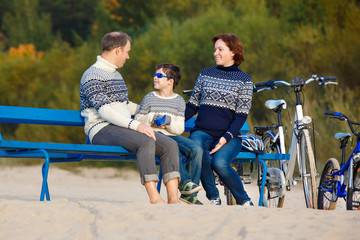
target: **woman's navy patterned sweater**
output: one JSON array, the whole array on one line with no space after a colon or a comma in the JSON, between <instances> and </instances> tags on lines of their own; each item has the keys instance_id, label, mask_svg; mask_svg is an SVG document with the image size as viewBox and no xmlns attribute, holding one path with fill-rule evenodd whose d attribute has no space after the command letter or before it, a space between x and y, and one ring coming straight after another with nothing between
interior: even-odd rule
<instances>
[{"instance_id":1,"label":"woman's navy patterned sweater","mask_svg":"<svg viewBox=\"0 0 360 240\"><path fill-rule=\"evenodd\" d=\"M250 75L240 70L235 64L229 67L224 67L220 66L203 69L199 75L192 94L189 101L186 105L185 120L189 119L197 113L199 113L195 122L195 127L193 131L200 130L205 132L214 137L224 137L228 142L235 137L240 137L239 131L245 122L249 112L251 105L253 90L253 83Z\"/></svg>"}]
</instances>

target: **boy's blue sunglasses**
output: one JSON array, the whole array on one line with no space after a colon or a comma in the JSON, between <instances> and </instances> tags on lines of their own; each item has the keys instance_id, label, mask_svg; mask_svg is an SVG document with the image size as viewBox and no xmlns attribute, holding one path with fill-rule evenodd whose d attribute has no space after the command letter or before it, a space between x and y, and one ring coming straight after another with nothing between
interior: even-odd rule
<instances>
[{"instance_id":1,"label":"boy's blue sunglasses","mask_svg":"<svg viewBox=\"0 0 360 240\"><path fill-rule=\"evenodd\" d=\"M165 77L169 79L171 79L171 77L169 77L160 73L155 73L154 77L161 78Z\"/></svg>"}]
</instances>

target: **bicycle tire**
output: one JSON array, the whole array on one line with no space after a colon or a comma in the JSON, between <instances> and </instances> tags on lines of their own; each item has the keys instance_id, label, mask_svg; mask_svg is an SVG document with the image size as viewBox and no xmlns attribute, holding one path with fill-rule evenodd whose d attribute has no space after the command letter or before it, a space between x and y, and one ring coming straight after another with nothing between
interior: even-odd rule
<instances>
[{"instance_id":1,"label":"bicycle tire","mask_svg":"<svg viewBox=\"0 0 360 240\"><path fill-rule=\"evenodd\" d=\"M225 186L224 187L224 193L226 197L226 198L227 205L237 205L236 201L230 190L230 189Z\"/></svg>"},{"instance_id":2,"label":"bicycle tire","mask_svg":"<svg viewBox=\"0 0 360 240\"><path fill-rule=\"evenodd\" d=\"M353 166L353 188L349 188L348 186L347 193L347 199L346 203L347 207L347 210L360 210L360 162L359 162Z\"/></svg>"},{"instance_id":3,"label":"bicycle tire","mask_svg":"<svg viewBox=\"0 0 360 240\"><path fill-rule=\"evenodd\" d=\"M228 205L237 205L236 200L231 192L229 188L228 189L224 183L224 194L226 197L227 206ZM239 176L240 174L241 173L237 171L238 169L238 164L242 164L243 163L239 163L235 164L231 164L232 168L238 172ZM241 167L241 172L242 170L242 165Z\"/></svg>"},{"instance_id":4,"label":"bicycle tire","mask_svg":"<svg viewBox=\"0 0 360 240\"><path fill-rule=\"evenodd\" d=\"M271 187L267 182L265 187L263 197L264 195L263 204L264 206L269 207L273 207L282 208L284 203L285 197L285 195L281 196L275 197L272 192ZM274 137L276 134L272 131L266 131L264 135L263 140L265 148L265 152L268 153L281 153L281 151L279 141L274 142ZM279 160L276 160L272 161L266 161L267 166L270 168L279 168L280 170L280 162Z\"/></svg>"},{"instance_id":5,"label":"bicycle tire","mask_svg":"<svg viewBox=\"0 0 360 240\"><path fill-rule=\"evenodd\" d=\"M302 129L300 137L300 164L299 168L303 184L304 194L306 206L308 208L313 208L317 209L317 192L316 175L316 171L314 155L311 143L310 134L308 129Z\"/></svg>"},{"instance_id":6,"label":"bicycle tire","mask_svg":"<svg viewBox=\"0 0 360 240\"><path fill-rule=\"evenodd\" d=\"M274 142L274 138L275 134L273 131L268 131L264 133L263 140L265 149L263 150L267 153L281 153L280 145L279 141ZM268 167L280 168L280 160L274 160L272 161L266 161Z\"/></svg>"},{"instance_id":7,"label":"bicycle tire","mask_svg":"<svg viewBox=\"0 0 360 240\"><path fill-rule=\"evenodd\" d=\"M284 203L285 195L285 176L283 172L278 168L268 168L267 175L266 174L267 177L263 195L263 206L271 208L282 208ZM261 190L261 186L259 186L259 191ZM262 167L259 168L262 170Z\"/></svg>"},{"instance_id":8,"label":"bicycle tire","mask_svg":"<svg viewBox=\"0 0 360 240\"><path fill-rule=\"evenodd\" d=\"M318 193L318 209L327 210L335 210L337 203L338 198L337 198L335 189L336 187L335 181L339 181L340 177L339 175L331 176L331 174L335 171L340 169L340 166L338 162L335 158L331 158L327 160L327 161L322 172L319 184Z\"/></svg>"},{"instance_id":9,"label":"bicycle tire","mask_svg":"<svg viewBox=\"0 0 360 240\"><path fill-rule=\"evenodd\" d=\"M269 193L269 188L266 186L264 189L264 191L263 206L273 208L271 207L278 208L282 208L284 204L285 196L279 197L277 197L277 203L273 202L275 203L268 202L269 197L272 197L268 195ZM266 198L264 197L267 196Z\"/></svg>"}]
</instances>

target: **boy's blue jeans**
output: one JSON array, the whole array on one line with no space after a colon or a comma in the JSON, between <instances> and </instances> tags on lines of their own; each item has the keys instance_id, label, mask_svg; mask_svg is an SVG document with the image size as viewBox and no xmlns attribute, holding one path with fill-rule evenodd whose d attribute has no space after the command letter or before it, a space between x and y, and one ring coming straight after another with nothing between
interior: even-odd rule
<instances>
[{"instance_id":1,"label":"boy's blue jeans","mask_svg":"<svg viewBox=\"0 0 360 240\"><path fill-rule=\"evenodd\" d=\"M191 133L189 138L193 140L198 144L202 146L204 152L202 160L201 179L202 184L206 192L206 195L209 200L213 200L219 197L219 192L215 184L215 179L213 173L213 169L217 173L223 182L230 190L236 200L237 204L241 205L250 199L245 190L242 182L240 177L234 169L230 165L232 160L240 151L242 147L241 140L234 138L227 143L220 149L212 155L212 160L209 156L208 151L212 149L215 145L219 139L212 136L205 132L201 131L196 131Z\"/></svg>"},{"instance_id":2,"label":"boy's blue jeans","mask_svg":"<svg viewBox=\"0 0 360 240\"><path fill-rule=\"evenodd\" d=\"M183 136L168 136L177 142L179 149L179 155L180 163L179 170L181 179L179 185L179 190L187 183L191 181L198 185L200 184L201 171L203 151L202 147L192 140ZM184 156L186 160L185 164L182 160L182 156Z\"/></svg>"}]
</instances>

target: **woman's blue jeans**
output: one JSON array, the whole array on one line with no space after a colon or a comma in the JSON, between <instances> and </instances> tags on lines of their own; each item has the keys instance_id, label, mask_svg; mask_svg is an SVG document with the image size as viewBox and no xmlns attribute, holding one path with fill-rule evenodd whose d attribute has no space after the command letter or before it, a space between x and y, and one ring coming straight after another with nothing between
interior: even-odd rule
<instances>
[{"instance_id":1,"label":"woman's blue jeans","mask_svg":"<svg viewBox=\"0 0 360 240\"><path fill-rule=\"evenodd\" d=\"M245 190L242 182L240 177L236 171L230 166L231 161L233 160L240 151L242 147L241 140L234 138L227 143L220 149L210 157L208 151L212 149L216 144L220 138L215 138L208 134L202 131L196 131L191 133L189 138L193 140L203 147L204 152L202 160L201 179L202 184L206 192L206 196L209 200L213 200L219 197L219 192L215 184L215 179L213 174L213 170L217 173L225 185L231 192L236 200L237 204L241 205L250 199Z\"/></svg>"}]
</instances>

